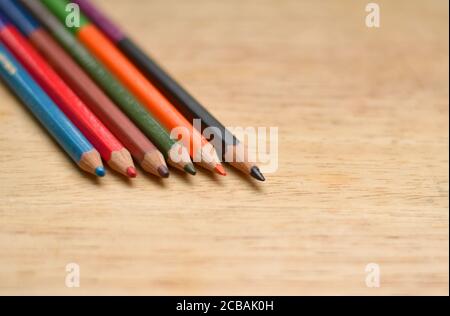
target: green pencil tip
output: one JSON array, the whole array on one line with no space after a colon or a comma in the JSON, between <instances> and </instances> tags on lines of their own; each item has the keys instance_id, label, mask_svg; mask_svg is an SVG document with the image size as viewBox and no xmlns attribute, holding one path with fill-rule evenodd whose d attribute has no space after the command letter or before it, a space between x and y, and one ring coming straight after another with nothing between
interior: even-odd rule
<instances>
[{"instance_id":1,"label":"green pencil tip","mask_svg":"<svg viewBox=\"0 0 450 316\"><path fill-rule=\"evenodd\" d=\"M193 164L189 163L190 164L186 164L184 168L185 172L186 172L192 175L196 175L196 170Z\"/></svg>"}]
</instances>

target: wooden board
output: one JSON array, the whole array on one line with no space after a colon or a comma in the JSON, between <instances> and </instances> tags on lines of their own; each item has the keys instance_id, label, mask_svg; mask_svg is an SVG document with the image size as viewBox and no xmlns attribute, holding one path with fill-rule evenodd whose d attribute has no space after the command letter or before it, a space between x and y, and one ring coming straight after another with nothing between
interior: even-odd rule
<instances>
[{"instance_id":1,"label":"wooden board","mask_svg":"<svg viewBox=\"0 0 450 316\"><path fill-rule=\"evenodd\" d=\"M381 1L381 28L366 28L366 1L231 0L225 1L193 0L154 0L148 1L96 0L98 4L113 17L221 119L229 126L274 126L279 128L279 169L263 184L254 183L231 169L227 178L218 178L202 172L194 178L173 172L170 181L159 181L143 174L135 181L129 182L110 171L107 178L97 181L80 172L4 86L0 86L0 142L2 174L0 180L0 294L93 294L224 295L381 294L448 294L449 264L449 141L448 2L444 0L422 1ZM367 288L365 267L370 263L379 264L382 282L379 288ZM66 265L71 262L80 264L80 288L66 288Z\"/></svg>"}]
</instances>

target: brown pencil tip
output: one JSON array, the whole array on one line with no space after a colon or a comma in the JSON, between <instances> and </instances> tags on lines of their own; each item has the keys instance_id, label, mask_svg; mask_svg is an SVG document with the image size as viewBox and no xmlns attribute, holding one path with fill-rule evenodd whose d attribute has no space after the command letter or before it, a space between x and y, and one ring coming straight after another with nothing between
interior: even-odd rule
<instances>
[{"instance_id":1,"label":"brown pencil tip","mask_svg":"<svg viewBox=\"0 0 450 316\"><path fill-rule=\"evenodd\" d=\"M170 174L168 168L165 166L160 166L157 170L159 175L163 178L169 178Z\"/></svg>"},{"instance_id":2,"label":"brown pencil tip","mask_svg":"<svg viewBox=\"0 0 450 316\"><path fill-rule=\"evenodd\" d=\"M255 166L251 168L251 172L250 175L254 178L260 181L264 182L266 180L262 173L261 172L258 167Z\"/></svg>"},{"instance_id":3,"label":"brown pencil tip","mask_svg":"<svg viewBox=\"0 0 450 316\"><path fill-rule=\"evenodd\" d=\"M214 169L216 172L217 173L223 176L226 176L227 174L223 166L219 164L217 165L216 165Z\"/></svg>"}]
</instances>

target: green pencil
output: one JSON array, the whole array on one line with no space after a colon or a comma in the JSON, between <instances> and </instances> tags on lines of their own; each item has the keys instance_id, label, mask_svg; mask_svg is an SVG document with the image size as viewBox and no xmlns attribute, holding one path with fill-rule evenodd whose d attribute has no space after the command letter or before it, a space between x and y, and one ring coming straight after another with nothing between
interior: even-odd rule
<instances>
[{"instance_id":1,"label":"green pencil","mask_svg":"<svg viewBox=\"0 0 450 316\"><path fill-rule=\"evenodd\" d=\"M191 160L187 149L177 142L173 140L167 132L140 103L129 90L124 87L115 76L108 71L103 64L90 54L78 40L59 21L40 1L32 0L20 0L24 5L49 31L60 44L74 59L97 83L122 110L161 151L171 166L189 173L195 175L196 172Z\"/></svg>"}]
</instances>

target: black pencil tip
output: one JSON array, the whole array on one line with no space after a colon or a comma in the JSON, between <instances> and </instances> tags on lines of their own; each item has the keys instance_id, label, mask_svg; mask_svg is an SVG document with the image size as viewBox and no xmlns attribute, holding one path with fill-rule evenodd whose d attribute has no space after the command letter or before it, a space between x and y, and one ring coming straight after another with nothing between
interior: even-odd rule
<instances>
[{"instance_id":1,"label":"black pencil tip","mask_svg":"<svg viewBox=\"0 0 450 316\"><path fill-rule=\"evenodd\" d=\"M166 166L162 166L158 168L158 172L161 177L164 178L169 178L170 174L168 168Z\"/></svg>"},{"instance_id":2,"label":"black pencil tip","mask_svg":"<svg viewBox=\"0 0 450 316\"><path fill-rule=\"evenodd\" d=\"M262 173L261 172L258 167L255 166L251 168L251 173L250 173L252 177L260 181L264 182L266 180Z\"/></svg>"}]
</instances>

